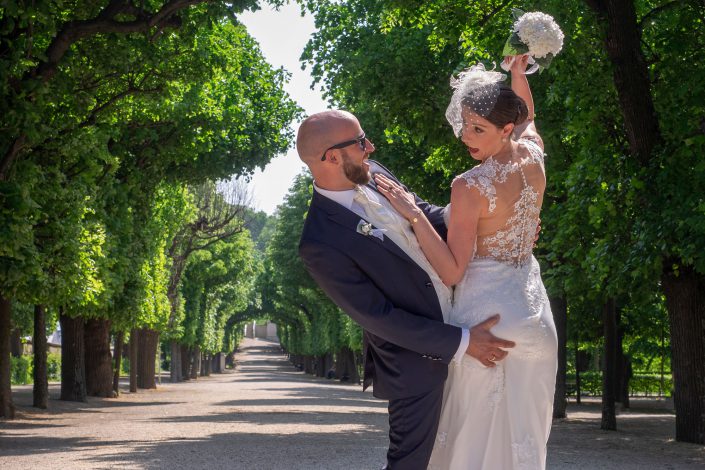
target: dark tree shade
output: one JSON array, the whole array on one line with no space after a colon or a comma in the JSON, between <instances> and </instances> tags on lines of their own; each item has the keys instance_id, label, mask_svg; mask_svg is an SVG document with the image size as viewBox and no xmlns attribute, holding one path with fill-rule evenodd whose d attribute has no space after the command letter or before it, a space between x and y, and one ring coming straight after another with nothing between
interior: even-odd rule
<instances>
[{"instance_id":1,"label":"dark tree shade","mask_svg":"<svg viewBox=\"0 0 705 470\"><path fill-rule=\"evenodd\" d=\"M46 409L48 405L48 387L47 364L47 355L48 347L46 333L45 308L43 305L35 305L34 310L33 359L34 364L33 375L34 382L33 387L33 406L39 408Z\"/></svg>"},{"instance_id":2,"label":"dark tree shade","mask_svg":"<svg viewBox=\"0 0 705 470\"><path fill-rule=\"evenodd\" d=\"M0 294L0 417L8 418L10 419L14 418L14 405L12 401L11 386L10 336L11 324L11 302Z\"/></svg>"},{"instance_id":3,"label":"dark tree shade","mask_svg":"<svg viewBox=\"0 0 705 470\"><path fill-rule=\"evenodd\" d=\"M615 300L611 298L604 304L602 313L604 332L604 348L603 371L602 404L602 413L601 428L605 430L616 430L616 411L615 404L616 400L615 391L616 372L617 332L617 313Z\"/></svg>"}]
</instances>

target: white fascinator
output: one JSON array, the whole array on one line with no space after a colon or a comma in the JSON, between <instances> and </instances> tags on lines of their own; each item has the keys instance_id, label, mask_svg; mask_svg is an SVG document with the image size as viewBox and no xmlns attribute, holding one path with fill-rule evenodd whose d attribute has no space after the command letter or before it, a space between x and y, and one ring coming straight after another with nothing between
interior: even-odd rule
<instances>
[{"instance_id":1,"label":"white fascinator","mask_svg":"<svg viewBox=\"0 0 705 470\"><path fill-rule=\"evenodd\" d=\"M463 126L462 110L463 104L475 113L484 118L493 110L500 92L500 83L507 79L505 74L491 70L487 71L481 62L459 73L457 78L451 76L450 84L454 91L445 115L453 130L456 137L460 137Z\"/></svg>"}]
</instances>

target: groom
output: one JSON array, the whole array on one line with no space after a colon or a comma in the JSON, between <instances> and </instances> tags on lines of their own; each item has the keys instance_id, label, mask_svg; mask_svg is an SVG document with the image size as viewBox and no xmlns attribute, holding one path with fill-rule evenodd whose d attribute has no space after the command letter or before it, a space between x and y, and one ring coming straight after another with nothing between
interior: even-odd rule
<instances>
[{"instance_id":1,"label":"groom","mask_svg":"<svg viewBox=\"0 0 705 470\"><path fill-rule=\"evenodd\" d=\"M443 323L452 303L452 291L442 283L424 256L408 224L376 190L372 174L381 173L396 180L388 170L368 158L375 148L365 135L356 117L346 111L331 110L312 115L301 124L297 138L297 150L302 161L309 167L314 179L314 192L301 238L299 253L310 274L331 299L364 329L364 389L373 383L373 396L389 400L390 444L387 455L387 468L393 470L426 470L436 435L448 365L452 361L460 361L466 353L489 367L506 356L505 348L513 347L514 343L494 337L488 330L500 320L498 315L468 330ZM417 203L440 234L445 237L446 230L442 209L417 199Z\"/></svg>"}]
</instances>

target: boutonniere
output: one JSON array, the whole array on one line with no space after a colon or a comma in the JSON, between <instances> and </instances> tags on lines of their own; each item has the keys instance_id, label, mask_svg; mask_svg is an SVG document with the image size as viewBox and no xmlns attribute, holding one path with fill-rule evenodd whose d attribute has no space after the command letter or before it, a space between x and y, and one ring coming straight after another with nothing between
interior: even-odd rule
<instances>
[{"instance_id":1,"label":"boutonniere","mask_svg":"<svg viewBox=\"0 0 705 470\"><path fill-rule=\"evenodd\" d=\"M357 229L357 233L367 236L373 236L381 240L385 239L384 238L384 232L387 230L383 229L373 228L372 224L362 219L358 222Z\"/></svg>"}]
</instances>

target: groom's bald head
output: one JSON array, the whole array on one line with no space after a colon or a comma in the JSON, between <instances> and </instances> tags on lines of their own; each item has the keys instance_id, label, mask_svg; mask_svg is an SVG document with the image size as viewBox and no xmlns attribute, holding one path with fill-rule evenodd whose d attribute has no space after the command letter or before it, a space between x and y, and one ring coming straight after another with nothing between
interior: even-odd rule
<instances>
[{"instance_id":1,"label":"groom's bald head","mask_svg":"<svg viewBox=\"0 0 705 470\"><path fill-rule=\"evenodd\" d=\"M326 150L340 142L352 139L360 134L360 126L356 117L347 111L337 110L328 110L311 115L303 121L298 130L296 146L300 159L310 167L320 161L321 157Z\"/></svg>"}]
</instances>

